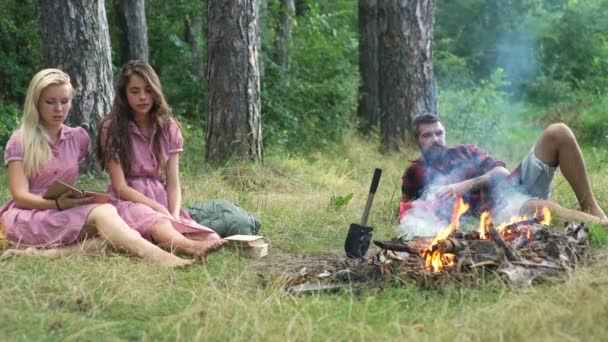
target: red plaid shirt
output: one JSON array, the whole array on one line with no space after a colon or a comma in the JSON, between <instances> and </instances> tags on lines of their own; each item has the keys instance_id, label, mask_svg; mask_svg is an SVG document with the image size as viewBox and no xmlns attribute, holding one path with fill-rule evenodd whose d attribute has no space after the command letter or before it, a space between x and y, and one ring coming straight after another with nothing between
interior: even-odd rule
<instances>
[{"instance_id":1,"label":"red plaid shirt","mask_svg":"<svg viewBox=\"0 0 608 342\"><path fill-rule=\"evenodd\" d=\"M485 152L474 145L460 145L447 149L446 158L438 165L431 165L427 166L422 158L412 161L402 177L402 201L400 207L401 218L412 206L412 201L421 198L430 185L437 186L452 184L483 175L498 166L505 167L505 163L494 159ZM483 211L492 208L492 199L487 188L483 188L464 195L463 200L471 206L467 214L480 215ZM452 206L445 203L435 203L436 210L447 205L446 214L451 215ZM447 215L440 213L436 212L440 217Z\"/></svg>"}]
</instances>

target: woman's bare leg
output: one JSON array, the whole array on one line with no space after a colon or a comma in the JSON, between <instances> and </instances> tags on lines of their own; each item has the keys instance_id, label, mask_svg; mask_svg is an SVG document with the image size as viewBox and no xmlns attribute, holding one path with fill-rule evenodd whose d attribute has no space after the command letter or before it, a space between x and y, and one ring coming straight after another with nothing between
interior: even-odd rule
<instances>
[{"instance_id":1,"label":"woman's bare leg","mask_svg":"<svg viewBox=\"0 0 608 342\"><path fill-rule=\"evenodd\" d=\"M105 250L106 245L105 241L97 237L93 237L66 246L47 249L42 249L33 247L29 247L25 249L8 249L0 256L0 260L15 256L35 256L51 258L57 258L75 255L95 255Z\"/></svg>"},{"instance_id":2,"label":"woman's bare leg","mask_svg":"<svg viewBox=\"0 0 608 342\"><path fill-rule=\"evenodd\" d=\"M203 258L223 247L227 242L226 240L222 239L215 233L210 233L201 238L196 240L186 237L175 229L169 220L164 218L161 218L152 229L151 234L154 239L160 243L163 247L168 248L172 251L179 251L193 256L197 258Z\"/></svg>"},{"instance_id":3,"label":"woman's bare leg","mask_svg":"<svg viewBox=\"0 0 608 342\"><path fill-rule=\"evenodd\" d=\"M180 258L167 252L150 242L146 240L136 231L130 228L120 217L114 207L108 204L104 204L97 207L91 211L87 219L86 224L90 224L95 226L99 235L115 247L124 249L131 253L140 257L146 261L157 265L173 267L181 267L192 264L195 260L188 260Z\"/></svg>"}]
</instances>

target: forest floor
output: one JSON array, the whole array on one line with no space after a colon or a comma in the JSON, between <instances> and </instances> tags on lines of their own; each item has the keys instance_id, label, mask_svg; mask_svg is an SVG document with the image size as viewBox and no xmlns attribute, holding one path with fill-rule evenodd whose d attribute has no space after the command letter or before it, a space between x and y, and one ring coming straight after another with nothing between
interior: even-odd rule
<instances>
[{"instance_id":1,"label":"forest floor","mask_svg":"<svg viewBox=\"0 0 608 342\"><path fill-rule=\"evenodd\" d=\"M528 287L516 288L497 280L488 280L473 286L448 285L440 289L422 288L407 280L390 286L348 289L332 293L293 294L286 291L282 280L285 273L342 258L344 240L349 225L360 221L374 168L384 169L368 224L374 228L374 238L384 240L399 235L395 228L402 172L410 160L417 158L417 151L410 149L394 155L381 155L378 145L351 134L342 148L335 147L305 156L273 157L271 152L263 165L241 164L215 169L202 163L203 149L188 145L182 161L182 181L184 204L188 205L216 198L232 200L257 216L263 224L261 232L271 243L268 257L256 260L240 257L226 249L210 256L208 262L177 270L149 266L123 253L109 252L96 256L77 256L52 260L37 258L17 257L0 262L0 340L187 340L404 340L601 340L608 336L608 326L601 320L608 316L608 235L603 227L592 227L593 261L558 278ZM605 152L584 148L590 175L598 199L605 209L608 202L608 181L606 177ZM576 199L562 176L558 175L552 198L566 207L576 208ZM496 152L512 169L533 142ZM92 187L104 189L108 178L84 176L81 181ZM5 168L0 173L0 199L8 200L7 174ZM338 200L352 193L352 201ZM378 252L379 248L372 246L370 254Z\"/></svg>"}]
</instances>

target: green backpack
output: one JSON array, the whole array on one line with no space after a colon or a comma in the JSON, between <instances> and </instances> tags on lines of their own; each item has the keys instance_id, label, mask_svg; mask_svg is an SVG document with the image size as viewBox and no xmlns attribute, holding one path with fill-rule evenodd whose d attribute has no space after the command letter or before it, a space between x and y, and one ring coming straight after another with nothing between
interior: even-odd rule
<instances>
[{"instance_id":1,"label":"green backpack","mask_svg":"<svg viewBox=\"0 0 608 342\"><path fill-rule=\"evenodd\" d=\"M261 226L261 222L239 206L227 200L210 200L205 202L192 205L185 209L194 221L200 224L211 228L217 232L220 236L225 237L238 234L249 235L257 235Z\"/></svg>"}]
</instances>

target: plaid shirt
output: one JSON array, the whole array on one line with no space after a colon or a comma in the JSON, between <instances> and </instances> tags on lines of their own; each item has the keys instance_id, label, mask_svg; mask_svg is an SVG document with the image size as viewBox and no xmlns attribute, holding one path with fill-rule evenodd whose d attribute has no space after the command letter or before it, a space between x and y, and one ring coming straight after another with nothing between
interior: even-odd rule
<instances>
[{"instance_id":1,"label":"plaid shirt","mask_svg":"<svg viewBox=\"0 0 608 342\"><path fill-rule=\"evenodd\" d=\"M431 165L427 166L422 158L412 161L402 177L402 201L400 207L400 217L404 215L406 211L412 207L411 201L421 198L430 186L440 186L459 182L480 176L499 166L505 167L505 163L494 159L485 152L474 145L459 145L455 147L447 149L446 158L438 165ZM487 188L483 188L464 195L463 200L471 206L468 214L480 215L483 211L492 208L492 199ZM436 203L435 208L439 209L447 204ZM452 208L450 204L446 211L448 215L451 215ZM446 216L438 211L439 216Z\"/></svg>"}]
</instances>

